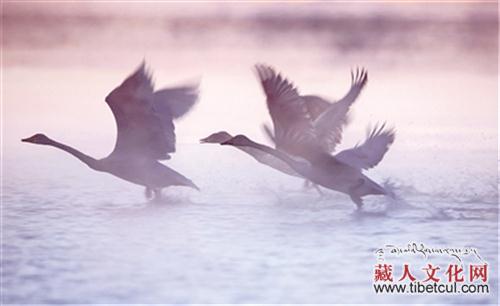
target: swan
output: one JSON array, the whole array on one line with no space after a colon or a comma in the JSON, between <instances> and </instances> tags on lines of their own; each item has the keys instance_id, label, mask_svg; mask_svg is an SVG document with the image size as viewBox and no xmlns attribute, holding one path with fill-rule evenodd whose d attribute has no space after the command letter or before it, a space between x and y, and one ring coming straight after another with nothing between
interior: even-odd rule
<instances>
[{"instance_id":1,"label":"swan","mask_svg":"<svg viewBox=\"0 0 500 306\"><path fill-rule=\"evenodd\" d=\"M353 74L357 89L345 99L331 105L314 119L309 112L304 98L300 96L293 84L276 72L273 68L257 64L256 69L266 96L267 105L274 125L276 149L271 148L254 142L243 135L238 135L222 144L228 145L253 147L283 160L299 174L314 183L327 188L348 194L359 209L363 204L362 197L369 194L388 194L383 188L362 173L362 169L367 169L373 167L379 163L395 139L395 131L391 129L385 129L385 124L370 131L364 143L348 150L342 151L333 157L332 152L340 141L343 127L346 122L347 114L350 106L359 94L367 79L366 72ZM304 158L306 162L296 160L290 155Z\"/></svg>"},{"instance_id":2,"label":"swan","mask_svg":"<svg viewBox=\"0 0 500 306\"><path fill-rule=\"evenodd\" d=\"M266 97L267 106L274 126L274 130L264 123L263 129L267 136L275 143L275 148L282 149L293 155L294 151L287 151L291 145L286 143L286 133L291 131L296 132L307 131L309 125L305 120L315 127L317 142L329 152L333 153L337 144L341 142L343 126L347 125L350 121L348 114L351 106L356 100L365 86L368 80L368 76L367 71L363 68L356 68L356 70L351 70L351 86L346 95L336 102L329 101L319 96L313 95L300 95L296 93L289 97L285 96L280 96L281 100L275 99L281 90L287 90L288 85L293 87L292 83L276 72L273 67L258 63L255 67L256 72ZM294 109L300 108L300 112L294 112ZM292 108L292 112L288 111Z\"/></svg>"},{"instance_id":3,"label":"swan","mask_svg":"<svg viewBox=\"0 0 500 306\"><path fill-rule=\"evenodd\" d=\"M170 186L185 186L200 190L193 182L181 174L159 162L171 158L170 153L175 153L175 137L173 120L186 114L198 99L198 86L188 86L172 88L165 88L155 92L150 72L146 70L144 61L139 68L129 76L104 99L114 115L117 127L117 137L114 149L107 157L100 159L93 158L69 146L51 139L45 135L39 133L21 140L24 142L55 147L72 155L94 170L109 173L117 177L132 183L144 186L146 198L150 199L154 196L155 200L161 198L161 189Z\"/></svg>"},{"instance_id":4,"label":"swan","mask_svg":"<svg viewBox=\"0 0 500 306\"><path fill-rule=\"evenodd\" d=\"M290 167L287 163L280 159L270 154L252 147L241 146L237 146L237 148L251 156L259 162L272 168L285 174L301 178L303 177ZM221 144L229 140L234 137L226 131L221 131L212 134L204 138L200 139L200 143L214 143ZM317 190L320 195L324 195L317 185L313 184L311 185ZM304 184L305 188L309 187L309 182L307 179ZM296 159L301 159L297 157L293 157Z\"/></svg>"},{"instance_id":5,"label":"swan","mask_svg":"<svg viewBox=\"0 0 500 306\"><path fill-rule=\"evenodd\" d=\"M326 188L347 194L356 205L358 209L362 208L363 202L362 197L368 195L389 195L389 193L382 187L362 173L362 169L368 169L374 167L380 162L395 138L395 133L393 129L384 129L385 123L379 127L375 126L368 134L366 139L362 144L340 152L335 157L324 151L320 156L316 155L311 160L303 161L296 160L286 153L282 151L254 142L244 135L238 135L220 144L241 147L251 147L275 156L285 162L295 171L312 182Z\"/></svg>"},{"instance_id":6,"label":"swan","mask_svg":"<svg viewBox=\"0 0 500 306\"><path fill-rule=\"evenodd\" d=\"M307 95L299 96L303 101L310 119L314 120L324 112L329 111L329 117L333 120L339 120L341 124L346 124L348 121L347 113L351 104L356 100L367 81L367 74L366 70L357 68L355 72L351 70L351 87L348 93L340 100L334 103L328 101L318 96L312 95ZM284 103L277 108L270 104L273 86L279 85L279 81L283 78L275 72L273 68L262 64L256 64L255 68L264 90L268 98L268 107L273 120L275 129L278 130L277 136L278 140L275 139L275 135L267 125L263 126L266 133L277 148L285 149L288 147L281 145L285 139L280 131L284 129L279 127L288 127L295 123L292 118L281 116L283 109L288 106ZM283 173L298 177L303 177L294 171L291 167L284 162L270 154L250 147L239 146L238 148L248 154L261 163L269 166ZM201 143L221 143L233 138L230 134L225 131L220 131L200 140ZM323 194L316 184L311 185L321 194ZM310 187L310 181L306 180L303 187ZM296 159L301 159L297 156L292 157ZM332 118L334 114L336 117Z\"/></svg>"},{"instance_id":7,"label":"swan","mask_svg":"<svg viewBox=\"0 0 500 306\"><path fill-rule=\"evenodd\" d=\"M251 156L256 160L261 163L271 167L285 174L294 176L299 177L303 177L295 171L285 162L278 158L261 150L251 147L239 146L237 148ZM229 140L234 137L226 131L221 131L212 134L207 137L200 139L200 143L216 143L221 144Z\"/></svg>"}]
</instances>

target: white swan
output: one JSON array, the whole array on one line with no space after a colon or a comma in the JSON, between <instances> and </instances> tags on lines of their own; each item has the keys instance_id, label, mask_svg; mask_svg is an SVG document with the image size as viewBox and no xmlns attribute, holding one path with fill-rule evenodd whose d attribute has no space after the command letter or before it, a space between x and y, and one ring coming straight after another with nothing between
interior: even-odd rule
<instances>
[{"instance_id":1,"label":"white swan","mask_svg":"<svg viewBox=\"0 0 500 306\"><path fill-rule=\"evenodd\" d=\"M381 160L394 140L395 135L392 129L384 130L384 124L380 127L375 127L368 135L364 143L355 147L341 152L334 157L326 152L309 155L312 157L306 162L302 162L294 159L284 152L261 144L256 143L243 135L238 135L221 144L242 147L251 147L273 155L287 163L293 169L302 176L314 183L329 189L335 190L349 195L352 201L357 205L358 209L363 205L362 197L366 195L384 195L388 194L382 187L362 173L362 169L367 169L376 166Z\"/></svg>"},{"instance_id":2,"label":"white swan","mask_svg":"<svg viewBox=\"0 0 500 306\"><path fill-rule=\"evenodd\" d=\"M21 141L56 147L73 155L94 170L106 172L125 180L146 187L146 197L151 198L154 191L155 198L161 197L161 189L172 185L186 186L199 189L192 181L170 168L162 164L158 160L170 159L170 153L175 152L175 137L173 120L182 116L194 105L198 97L198 86L190 86L162 89L154 92L151 76L147 71L144 63L105 98L114 116L117 126L117 138L114 150L110 155L102 159L95 159L73 148L55 141L42 134L36 134Z\"/></svg>"}]
</instances>

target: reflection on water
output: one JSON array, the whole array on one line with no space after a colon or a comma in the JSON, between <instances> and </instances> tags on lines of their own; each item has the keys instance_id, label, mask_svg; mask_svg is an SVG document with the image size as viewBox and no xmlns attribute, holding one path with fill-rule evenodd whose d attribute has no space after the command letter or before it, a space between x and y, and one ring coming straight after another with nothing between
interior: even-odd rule
<instances>
[{"instance_id":1,"label":"reflection on water","mask_svg":"<svg viewBox=\"0 0 500 306\"><path fill-rule=\"evenodd\" d=\"M163 4L153 7L122 4L65 5L8 3L4 12L4 158L2 270L4 303L232 303L245 302L268 303L362 303L367 301L405 303L491 303L497 300L497 133L496 129L497 69L497 27L496 4L458 5L428 9L418 6L381 6L303 5L291 8L280 5L210 5L194 6ZM250 69L255 62L268 62L284 72L305 93L318 93L339 99L349 87L349 68L358 64L368 67L370 82L354 108L353 123L345 130L343 148L361 140L367 124L386 120L397 128L397 140L380 165L368 174L381 184L388 178L401 200L367 199L367 212L356 212L348 197L331 192L320 198L315 191L302 191L301 182L260 166L239 151L214 145L182 145L168 164L193 179L203 190L199 193L175 187L167 192L168 203L146 204L141 188L100 173L93 173L70 157L49 148L23 145L18 140L40 130L98 157L110 153L115 137L114 121L102 98L145 57L152 64L158 86L203 75L201 99L194 111L176 126L181 143L192 143L220 129L243 133L261 141L260 123L269 120L262 93ZM401 245L417 240L433 246L476 246L492 267L490 296L402 296L374 295L371 285L375 249L389 243Z\"/></svg>"}]
</instances>

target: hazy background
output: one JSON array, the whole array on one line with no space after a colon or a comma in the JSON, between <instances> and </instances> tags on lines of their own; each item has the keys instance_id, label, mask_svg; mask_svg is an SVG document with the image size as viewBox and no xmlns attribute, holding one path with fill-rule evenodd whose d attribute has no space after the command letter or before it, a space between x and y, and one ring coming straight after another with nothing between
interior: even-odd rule
<instances>
[{"instance_id":1,"label":"hazy background","mask_svg":"<svg viewBox=\"0 0 500 306\"><path fill-rule=\"evenodd\" d=\"M10 147L22 137L37 131L43 131L57 139L79 144L82 149L98 155L106 155L114 145L115 128L112 114L102 99L145 59L153 70L157 87L202 79L201 100L194 110L179 123L177 130L180 142L193 143L210 132L223 129L233 132L243 132L261 141L260 123L269 120L262 92L251 67L258 62L271 64L295 82L302 93L315 93L334 99L342 97L350 86L350 67L363 66L369 70L369 84L354 108L355 122L347 131L346 144L356 143L367 124L385 120L398 128L398 146L406 145L421 148L433 144L432 139L436 134L445 135L446 144L440 139L440 146L458 145L462 148L492 147L496 144L497 41L496 4L420 4L318 3L310 4L262 3L203 4L145 3L4 3L4 80L3 84L5 143Z\"/></svg>"},{"instance_id":2,"label":"hazy background","mask_svg":"<svg viewBox=\"0 0 500 306\"><path fill-rule=\"evenodd\" d=\"M2 284L4 303L345 303L496 303L498 299L498 158L497 153L498 21L496 3L309 3L226 3L2 2L3 207ZM346 128L341 149L362 141L367 124L386 121L397 129L396 139L381 164L366 173L380 184L390 178L403 202L392 204L382 197L367 198L366 213L356 211L347 196L327 191L323 197L302 188L302 181L261 166L234 148L197 144L199 139L219 130L246 134L258 141L266 141L259 125L269 121L264 96L251 67L256 63L270 63L297 85L301 93L319 94L336 100L344 95L350 86L350 68L360 65L368 69L369 82L353 108L353 122ZM165 191L169 203L154 205L143 200L143 188L88 169L71 156L53 149L20 143L20 139L39 131L97 157L107 156L115 144L115 122L103 98L145 59L152 69L158 88L201 79L201 100L186 117L177 122L178 151L167 164L195 181L202 193L172 187ZM475 246L490 265L490 295L374 295L372 286L374 250L388 243L404 245L412 240L436 247ZM432 263L448 264L447 259L431 257ZM423 263L411 258L407 259L417 269Z\"/></svg>"}]
</instances>

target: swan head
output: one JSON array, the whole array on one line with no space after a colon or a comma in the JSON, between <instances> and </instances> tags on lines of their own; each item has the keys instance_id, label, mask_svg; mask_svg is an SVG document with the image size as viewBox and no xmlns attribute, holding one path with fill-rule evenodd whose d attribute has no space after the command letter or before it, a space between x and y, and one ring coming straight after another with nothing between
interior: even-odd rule
<instances>
[{"instance_id":1,"label":"swan head","mask_svg":"<svg viewBox=\"0 0 500 306\"><path fill-rule=\"evenodd\" d=\"M249 138L245 136L240 134L241 135L236 135L236 136L220 144L223 145L244 146L251 146L254 144Z\"/></svg>"},{"instance_id":2,"label":"swan head","mask_svg":"<svg viewBox=\"0 0 500 306\"><path fill-rule=\"evenodd\" d=\"M22 142L25 142L37 144L47 145L52 143L52 140L45 135L39 133L27 138L21 139Z\"/></svg>"},{"instance_id":3,"label":"swan head","mask_svg":"<svg viewBox=\"0 0 500 306\"><path fill-rule=\"evenodd\" d=\"M209 136L205 138L200 139L200 143L218 143L220 144L229 140L233 137L228 133L224 131L220 131L212 134Z\"/></svg>"}]
</instances>

